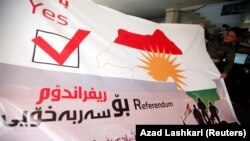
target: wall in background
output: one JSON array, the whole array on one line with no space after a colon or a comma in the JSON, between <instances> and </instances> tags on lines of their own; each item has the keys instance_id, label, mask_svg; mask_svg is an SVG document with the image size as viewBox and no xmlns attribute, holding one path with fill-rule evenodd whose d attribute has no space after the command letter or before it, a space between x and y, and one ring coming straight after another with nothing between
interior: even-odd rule
<instances>
[{"instance_id":1,"label":"wall in background","mask_svg":"<svg viewBox=\"0 0 250 141\"><path fill-rule=\"evenodd\" d=\"M230 11L228 9L228 14L229 15L221 15L222 9L223 11L223 6L229 6L232 4L235 4L240 2L222 2L224 3L210 4L196 11L201 14L201 16L207 17L205 18L210 21L214 24L219 27L222 27L222 24L227 24L232 27L235 26L236 26L240 27L244 19L244 13L236 12L233 13L232 10L230 15ZM225 11L225 7L224 8L224 12L226 12L227 12L227 11Z\"/></svg>"}]
</instances>

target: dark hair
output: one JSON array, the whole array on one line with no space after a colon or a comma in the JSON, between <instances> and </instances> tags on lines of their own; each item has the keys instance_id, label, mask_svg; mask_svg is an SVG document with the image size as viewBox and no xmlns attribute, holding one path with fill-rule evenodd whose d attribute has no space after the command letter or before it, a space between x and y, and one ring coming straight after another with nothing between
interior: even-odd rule
<instances>
[{"instance_id":1,"label":"dark hair","mask_svg":"<svg viewBox=\"0 0 250 141\"><path fill-rule=\"evenodd\" d=\"M235 33L236 34L236 38L238 38L240 35L240 28L238 27L232 27L227 30L230 31L231 31Z\"/></svg>"}]
</instances>

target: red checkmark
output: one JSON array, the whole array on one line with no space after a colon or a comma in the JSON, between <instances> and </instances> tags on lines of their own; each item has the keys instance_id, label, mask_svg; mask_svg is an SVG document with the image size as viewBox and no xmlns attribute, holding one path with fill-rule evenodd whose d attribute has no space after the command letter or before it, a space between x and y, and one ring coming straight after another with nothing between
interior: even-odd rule
<instances>
[{"instance_id":1,"label":"red checkmark","mask_svg":"<svg viewBox=\"0 0 250 141\"><path fill-rule=\"evenodd\" d=\"M72 53L79 45L90 32L90 31L81 30L79 29L72 38L63 49L61 52L62 53L59 53L48 43L41 37L39 36L31 40L36 44L42 49L49 55L57 62L61 65L65 64L64 63L67 59Z\"/></svg>"}]
</instances>

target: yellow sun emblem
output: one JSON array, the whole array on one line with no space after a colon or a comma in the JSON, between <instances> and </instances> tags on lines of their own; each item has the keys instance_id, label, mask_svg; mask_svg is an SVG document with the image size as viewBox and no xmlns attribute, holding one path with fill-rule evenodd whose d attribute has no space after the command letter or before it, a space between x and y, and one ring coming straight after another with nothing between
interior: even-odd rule
<instances>
[{"instance_id":1,"label":"yellow sun emblem","mask_svg":"<svg viewBox=\"0 0 250 141\"><path fill-rule=\"evenodd\" d=\"M140 53L144 56L144 60L139 58L142 62L146 64L146 66L138 66L148 71L148 73L151 77L157 81L167 81L170 76L174 81L177 87L178 88L183 89L182 86L186 84L180 79L185 78L185 77L180 74L180 73L184 71L177 68L180 64L174 64L176 57L171 60L170 54L166 55L165 52L161 53L159 51L157 47L157 52L154 52L151 47L151 52L148 52L148 50L146 55L142 53Z\"/></svg>"}]
</instances>

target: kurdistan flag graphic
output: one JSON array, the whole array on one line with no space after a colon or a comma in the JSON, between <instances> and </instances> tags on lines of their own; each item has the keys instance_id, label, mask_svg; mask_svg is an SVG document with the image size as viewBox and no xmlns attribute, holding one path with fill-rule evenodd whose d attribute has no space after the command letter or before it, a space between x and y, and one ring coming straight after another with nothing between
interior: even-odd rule
<instances>
[{"instance_id":1,"label":"kurdistan flag graphic","mask_svg":"<svg viewBox=\"0 0 250 141\"><path fill-rule=\"evenodd\" d=\"M189 103L187 103L184 113L184 120L183 118L184 122L192 112L191 108L190 107Z\"/></svg>"},{"instance_id":2,"label":"kurdistan flag graphic","mask_svg":"<svg viewBox=\"0 0 250 141\"><path fill-rule=\"evenodd\" d=\"M174 43L164 32L159 29L154 30L152 34L140 34L127 31L123 29L119 29L118 34L111 46L103 52L98 56L99 64L99 68L104 68L110 66L122 69L126 69L132 71L137 71L140 73L135 73L132 78L142 79L138 76L143 76L143 79L147 78L147 80L165 83L171 82L176 84L177 89L182 91L186 91L187 95L191 98L196 102L198 98L201 98L207 105L209 101L214 102L220 99L216 91L216 84L210 79L202 76L197 72L193 71L191 67L185 62L189 62L185 58L185 52ZM108 56L111 54L119 54L120 58L122 60L114 60ZM120 54L120 52L126 52L127 57L123 54Z\"/></svg>"}]
</instances>

